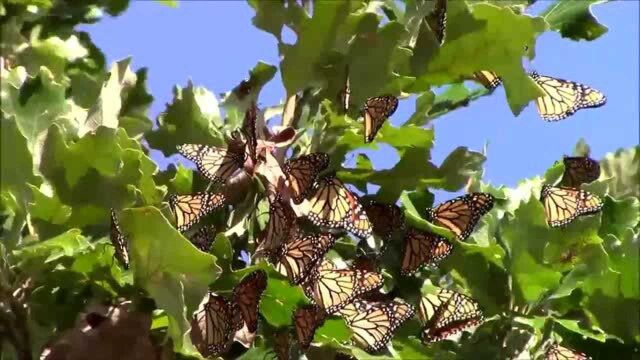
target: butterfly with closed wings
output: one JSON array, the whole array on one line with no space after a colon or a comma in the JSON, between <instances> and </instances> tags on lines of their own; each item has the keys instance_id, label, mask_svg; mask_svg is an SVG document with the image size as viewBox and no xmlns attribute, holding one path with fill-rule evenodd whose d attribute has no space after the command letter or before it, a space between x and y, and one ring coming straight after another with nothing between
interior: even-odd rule
<instances>
[{"instance_id":1,"label":"butterfly with closed wings","mask_svg":"<svg viewBox=\"0 0 640 360\"><path fill-rule=\"evenodd\" d=\"M543 204L546 218L548 223L551 227L559 227L568 224L580 216L594 214L600 211L603 205L602 201L599 197L584 190L567 187L557 187L546 184L542 186L541 195L541 200Z\"/></svg>"},{"instance_id":2,"label":"butterfly with closed wings","mask_svg":"<svg viewBox=\"0 0 640 360\"><path fill-rule=\"evenodd\" d=\"M396 329L414 315L415 311L413 307L400 298L389 302L371 301L360 299L355 299L352 303L340 310L340 315L344 318L347 325L353 332L356 343L368 352L373 353L382 349L391 339Z\"/></svg>"},{"instance_id":3,"label":"butterfly with closed wings","mask_svg":"<svg viewBox=\"0 0 640 360\"><path fill-rule=\"evenodd\" d=\"M410 275L414 273L423 266L434 266L444 259L449 256L453 249L453 245L443 237L429 232L412 228L409 228L405 236L404 245L404 253L401 265L401 274L406 275Z\"/></svg>"},{"instance_id":4,"label":"butterfly with closed wings","mask_svg":"<svg viewBox=\"0 0 640 360\"><path fill-rule=\"evenodd\" d=\"M286 239L287 240L293 233L297 232L296 215L290 205L279 195L269 198L269 219L264 230L258 236L256 254L264 254L270 257Z\"/></svg>"},{"instance_id":5,"label":"butterfly with closed wings","mask_svg":"<svg viewBox=\"0 0 640 360\"><path fill-rule=\"evenodd\" d=\"M491 194L485 193L470 193L445 202L432 209L427 209L427 220L439 226L443 226L454 232L459 239L466 240L473 231L481 217L490 211L494 204L494 198Z\"/></svg>"},{"instance_id":6,"label":"butterfly with closed wings","mask_svg":"<svg viewBox=\"0 0 640 360\"><path fill-rule=\"evenodd\" d=\"M600 175L600 166L598 162L586 156L582 157L571 157L565 156L563 159L565 170L562 178L560 182L563 186L576 188L583 184L592 182L598 179Z\"/></svg>"},{"instance_id":7,"label":"butterfly with closed wings","mask_svg":"<svg viewBox=\"0 0 640 360\"><path fill-rule=\"evenodd\" d=\"M372 230L372 226L356 195L349 191L341 181L335 177L335 174L330 174L317 181L314 186L314 192L303 205L303 212L311 222L318 226L334 230L346 230L360 237L365 238L370 237Z\"/></svg>"},{"instance_id":8,"label":"butterfly with closed wings","mask_svg":"<svg viewBox=\"0 0 640 360\"><path fill-rule=\"evenodd\" d=\"M311 153L313 154L303 155L296 158L286 160L283 171L287 178L290 188L293 193L292 199L295 204L300 204L309 194L312 189L318 174L326 169L329 163L329 156L324 153Z\"/></svg>"},{"instance_id":9,"label":"butterfly with closed wings","mask_svg":"<svg viewBox=\"0 0 640 360\"><path fill-rule=\"evenodd\" d=\"M562 346L556 343L552 343L546 350L544 360L589 360L592 358L585 354Z\"/></svg>"},{"instance_id":10,"label":"butterfly with closed wings","mask_svg":"<svg viewBox=\"0 0 640 360\"><path fill-rule=\"evenodd\" d=\"M295 329L298 344L303 351L307 351L314 337L316 329L324 324L325 319L327 315L322 308L316 305L305 305L296 309L293 315L293 322Z\"/></svg>"},{"instance_id":11,"label":"butterfly with closed wings","mask_svg":"<svg viewBox=\"0 0 640 360\"><path fill-rule=\"evenodd\" d=\"M364 119L364 139L365 143L372 142L379 130L387 119L395 112L398 106L398 98L391 95L384 95L370 98L366 101L362 111Z\"/></svg>"},{"instance_id":12,"label":"butterfly with closed wings","mask_svg":"<svg viewBox=\"0 0 640 360\"><path fill-rule=\"evenodd\" d=\"M302 285L304 292L315 304L319 306L328 314L332 314L345 306L361 295L381 287L383 283L383 279L381 274L353 268L341 269L336 269L334 264L330 261L326 259L319 263Z\"/></svg>"},{"instance_id":13,"label":"butterfly with closed wings","mask_svg":"<svg viewBox=\"0 0 640 360\"><path fill-rule=\"evenodd\" d=\"M307 279L317 262L321 260L324 256L331 248L337 239L332 234L316 234L304 235L300 233L296 233L290 240L282 244L273 257L272 262L276 263L276 270L287 277L292 284L299 284Z\"/></svg>"},{"instance_id":14,"label":"butterfly with closed wings","mask_svg":"<svg viewBox=\"0 0 640 360\"><path fill-rule=\"evenodd\" d=\"M418 315L421 320L425 325L421 335L423 343L428 343L441 340L458 333L467 328L480 324L483 320L483 316L478 304L471 298L463 294L447 289L439 289L439 292L428 294L422 297L419 304Z\"/></svg>"},{"instance_id":15,"label":"butterfly with closed wings","mask_svg":"<svg viewBox=\"0 0 640 360\"><path fill-rule=\"evenodd\" d=\"M529 75L543 91L546 95L536 99L536 103L538 111L543 120L550 121L556 121L564 119L572 115L580 109L593 108L603 106L606 102L606 98L603 93L588 86L572 81L541 75L532 71Z\"/></svg>"},{"instance_id":16,"label":"butterfly with closed wings","mask_svg":"<svg viewBox=\"0 0 640 360\"><path fill-rule=\"evenodd\" d=\"M197 193L185 195L178 195L172 194L169 198L169 204L175 216L176 227L180 231L184 231L188 229L194 224L198 222L202 217L215 210L221 208L225 205L225 195L221 193L201 192L203 193Z\"/></svg>"},{"instance_id":17,"label":"butterfly with closed wings","mask_svg":"<svg viewBox=\"0 0 640 360\"><path fill-rule=\"evenodd\" d=\"M222 148L198 144L183 144L177 146L178 151L184 156L195 163L198 170L209 180L214 183L220 184L224 184L229 178L243 167L246 158L245 151L245 145L239 137L238 133L234 132L231 138L228 142L227 148Z\"/></svg>"}]
</instances>

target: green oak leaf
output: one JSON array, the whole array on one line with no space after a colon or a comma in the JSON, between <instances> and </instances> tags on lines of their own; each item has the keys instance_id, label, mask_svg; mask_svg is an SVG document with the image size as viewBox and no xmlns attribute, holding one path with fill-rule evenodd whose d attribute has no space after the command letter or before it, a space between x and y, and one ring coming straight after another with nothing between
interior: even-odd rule
<instances>
[{"instance_id":1,"label":"green oak leaf","mask_svg":"<svg viewBox=\"0 0 640 360\"><path fill-rule=\"evenodd\" d=\"M606 3L608 0L588 0L582 1L558 0L557 2L549 6L541 15L547 22L552 30L558 31L563 37L575 40L584 40L591 41L596 39L603 35L608 31L607 27L599 23L591 11L591 6L599 4Z\"/></svg>"},{"instance_id":2,"label":"green oak leaf","mask_svg":"<svg viewBox=\"0 0 640 360\"><path fill-rule=\"evenodd\" d=\"M173 100L159 117L156 122L157 128L146 133L145 138L152 148L162 151L165 156L177 153L176 146L185 143L194 143L218 146L223 144L222 134L219 129L222 123L217 99L211 92L202 87L194 87L191 81L185 88L175 87Z\"/></svg>"},{"instance_id":3,"label":"green oak leaf","mask_svg":"<svg viewBox=\"0 0 640 360\"><path fill-rule=\"evenodd\" d=\"M129 243L131 266L135 275L135 282L149 293L159 308L164 309L169 320L168 333L173 340L174 350L189 355L198 354L192 345L188 334L190 317L206 293L209 284L215 280L220 272L214 256L198 250L194 245L172 226L157 208L149 207L132 209L125 209L120 216L121 227Z\"/></svg>"}]
</instances>

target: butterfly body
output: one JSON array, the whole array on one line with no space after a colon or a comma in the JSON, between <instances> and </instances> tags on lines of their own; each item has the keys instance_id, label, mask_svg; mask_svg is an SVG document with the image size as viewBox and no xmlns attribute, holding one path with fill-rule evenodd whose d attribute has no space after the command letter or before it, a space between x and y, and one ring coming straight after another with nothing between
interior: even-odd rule
<instances>
[{"instance_id":1,"label":"butterfly body","mask_svg":"<svg viewBox=\"0 0 640 360\"><path fill-rule=\"evenodd\" d=\"M259 235L257 241L258 245L256 253L265 253L269 256L273 254L283 241L284 241L297 231L296 216L291 206L278 195L276 195L273 200L269 200L270 204L269 209L269 219L264 230Z\"/></svg>"}]
</instances>

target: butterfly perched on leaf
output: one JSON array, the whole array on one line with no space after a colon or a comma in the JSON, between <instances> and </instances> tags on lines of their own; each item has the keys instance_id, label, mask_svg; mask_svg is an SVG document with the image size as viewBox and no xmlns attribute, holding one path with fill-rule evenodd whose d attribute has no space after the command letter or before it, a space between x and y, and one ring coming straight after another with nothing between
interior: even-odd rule
<instances>
[{"instance_id":1,"label":"butterfly perched on leaf","mask_svg":"<svg viewBox=\"0 0 640 360\"><path fill-rule=\"evenodd\" d=\"M588 86L572 81L541 75L535 72L528 74L543 91L545 95L536 99L536 105L539 113L543 120L550 121L556 121L561 120L573 114L581 109L600 107L606 103L606 98L603 93Z\"/></svg>"},{"instance_id":2,"label":"butterfly perched on leaf","mask_svg":"<svg viewBox=\"0 0 640 360\"><path fill-rule=\"evenodd\" d=\"M552 343L546 350L544 360L589 360L592 358L585 354L562 346L556 343Z\"/></svg>"},{"instance_id":3,"label":"butterfly perched on leaf","mask_svg":"<svg viewBox=\"0 0 640 360\"><path fill-rule=\"evenodd\" d=\"M333 175L328 175L317 181L314 187L314 191L306 203L303 203L303 211L312 223L318 226L336 230L344 229L360 237L365 238L370 236L372 232L372 225L362 207L357 196L347 189L343 183Z\"/></svg>"},{"instance_id":4,"label":"butterfly perched on leaf","mask_svg":"<svg viewBox=\"0 0 640 360\"><path fill-rule=\"evenodd\" d=\"M489 90L493 90L499 86L502 82L501 78L494 72L486 70L482 70L474 73L473 75L473 79L481 83L485 88Z\"/></svg>"},{"instance_id":5,"label":"butterfly perched on leaf","mask_svg":"<svg viewBox=\"0 0 640 360\"><path fill-rule=\"evenodd\" d=\"M243 167L246 158L245 151L245 145L235 132L228 142L228 148L223 148L197 144L183 144L177 146L178 151L184 156L195 163L198 170L202 174L213 183L224 184L229 178Z\"/></svg>"},{"instance_id":6,"label":"butterfly perched on leaf","mask_svg":"<svg viewBox=\"0 0 640 360\"><path fill-rule=\"evenodd\" d=\"M409 228L405 236L404 245L404 253L401 265L401 274L406 275L413 274L423 266L432 266L436 265L450 254L454 246L443 237L429 232L412 228Z\"/></svg>"},{"instance_id":7,"label":"butterfly perched on leaf","mask_svg":"<svg viewBox=\"0 0 640 360\"><path fill-rule=\"evenodd\" d=\"M494 204L494 198L491 194L485 193L471 193L453 199L440 204L434 208L427 210L427 220L439 226L445 227L454 232L459 239L463 240L467 239L474 229L481 217L490 211Z\"/></svg>"},{"instance_id":8,"label":"butterfly perched on leaf","mask_svg":"<svg viewBox=\"0 0 640 360\"><path fill-rule=\"evenodd\" d=\"M169 198L169 203L175 216L176 226L179 231L184 231L188 229L194 224L199 221L202 217L215 210L221 208L225 205L225 197L223 193L204 192L185 195L178 195L172 194Z\"/></svg>"},{"instance_id":9,"label":"butterfly perched on leaf","mask_svg":"<svg viewBox=\"0 0 640 360\"><path fill-rule=\"evenodd\" d=\"M312 189L318 174L326 169L329 163L329 156L324 153L311 153L313 154L303 155L296 158L286 160L283 171L287 178L289 186L293 193L292 198L295 204L300 204L309 194Z\"/></svg>"},{"instance_id":10,"label":"butterfly perched on leaf","mask_svg":"<svg viewBox=\"0 0 640 360\"><path fill-rule=\"evenodd\" d=\"M478 304L471 298L463 294L446 289L440 289L437 293L428 294L422 297L419 304L418 314L421 321L425 324L421 336L424 343L439 341L457 333L467 328L480 324L483 320L483 316Z\"/></svg>"},{"instance_id":11,"label":"butterfly perched on leaf","mask_svg":"<svg viewBox=\"0 0 640 360\"><path fill-rule=\"evenodd\" d=\"M233 300L239 310L243 321L249 332L255 333L257 329L258 308L262 294L267 286L267 274L262 270L256 270L243 278L235 287L233 291Z\"/></svg>"},{"instance_id":12,"label":"butterfly perched on leaf","mask_svg":"<svg viewBox=\"0 0 640 360\"><path fill-rule=\"evenodd\" d=\"M436 0L435 2L433 11L425 17L426 22L429 27L434 34L439 44L443 43L446 32L447 16L446 12L447 10L447 0Z\"/></svg>"},{"instance_id":13,"label":"butterfly perched on leaf","mask_svg":"<svg viewBox=\"0 0 640 360\"><path fill-rule=\"evenodd\" d=\"M563 161L565 168L562 179L560 183L564 186L576 188L583 184L592 182L598 179L600 175L600 166L598 162L586 156L582 157L572 157L564 156Z\"/></svg>"},{"instance_id":14,"label":"butterfly perched on leaf","mask_svg":"<svg viewBox=\"0 0 640 360\"><path fill-rule=\"evenodd\" d=\"M330 234L313 234L305 235L298 233L293 236L293 239L282 244L276 252L273 261L275 262L277 270L288 278L292 284L299 284L307 279L317 262L321 260L334 244L337 238Z\"/></svg>"},{"instance_id":15,"label":"butterfly perched on leaf","mask_svg":"<svg viewBox=\"0 0 640 360\"><path fill-rule=\"evenodd\" d=\"M263 253L270 255L277 250L281 243L288 239L291 234L297 232L296 215L289 203L283 200L281 196L276 195L273 199L269 198L269 219L264 230L262 230L257 239L258 246L255 253Z\"/></svg>"},{"instance_id":16,"label":"butterfly perched on leaf","mask_svg":"<svg viewBox=\"0 0 640 360\"><path fill-rule=\"evenodd\" d=\"M129 253L128 248L128 243L126 238L122 232L120 227L119 222L114 209L111 209L110 212L111 219L110 230L110 240L114 247L114 255L123 266L126 269L128 269L130 265Z\"/></svg>"},{"instance_id":17,"label":"butterfly perched on leaf","mask_svg":"<svg viewBox=\"0 0 640 360\"><path fill-rule=\"evenodd\" d=\"M541 196L541 200L543 204L547 221L551 227L559 227L568 224L579 216L594 214L600 211L603 205L602 201L599 197L584 190L567 187L557 187L546 184L542 186Z\"/></svg>"},{"instance_id":18,"label":"butterfly perched on leaf","mask_svg":"<svg viewBox=\"0 0 640 360\"><path fill-rule=\"evenodd\" d=\"M373 301L369 301L361 299L355 299L352 303L340 310L340 315L344 317L346 324L350 327L353 332L356 343L370 353L376 352L383 348L391 339L396 329L408 319L414 315L415 311L413 307L401 299L397 299L387 302Z\"/></svg>"},{"instance_id":19,"label":"butterfly perched on leaf","mask_svg":"<svg viewBox=\"0 0 640 360\"><path fill-rule=\"evenodd\" d=\"M217 234L215 226L210 225L208 226L204 226L199 229L190 237L190 241L200 250L204 252L208 252Z\"/></svg>"},{"instance_id":20,"label":"butterfly perched on leaf","mask_svg":"<svg viewBox=\"0 0 640 360\"><path fill-rule=\"evenodd\" d=\"M404 230L405 224L404 212L395 204L388 204L372 201L363 201L363 208L373 227L372 232L384 240L390 240L394 233Z\"/></svg>"},{"instance_id":21,"label":"butterfly perched on leaf","mask_svg":"<svg viewBox=\"0 0 640 360\"><path fill-rule=\"evenodd\" d=\"M364 141L367 143L373 141L377 133L384 123L386 119L392 115L396 111L398 104L398 98L391 95L384 95L370 98L366 101L362 111L364 119Z\"/></svg>"},{"instance_id":22,"label":"butterfly perched on leaf","mask_svg":"<svg viewBox=\"0 0 640 360\"><path fill-rule=\"evenodd\" d=\"M295 329L298 344L303 351L307 351L314 337L316 329L324 324L325 319L327 315L322 308L316 305L306 305L296 309L293 315L293 322Z\"/></svg>"},{"instance_id":23,"label":"butterfly perched on leaf","mask_svg":"<svg viewBox=\"0 0 640 360\"><path fill-rule=\"evenodd\" d=\"M305 283L303 283L303 289L305 293L315 304L319 306L328 314L332 314L350 303L359 296L382 286L383 279L381 274L353 268L341 269L336 269L334 265L331 261L325 259L315 268Z\"/></svg>"},{"instance_id":24,"label":"butterfly perched on leaf","mask_svg":"<svg viewBox=\"0 0 640 360\"><path fill-rule=\"evenodd\" d=\"M246 112L245 115L242 128L242 131L245 136L246 140L246 152L250 158L253 162L253 164L257 164L257 117L258 109L255 103L256 102L252 102Z\"/></svg>"},{"instance_id":25,"label":"butterfly perched on leaf","mask_svg":"<svg viewBox=\"0 0 640 360\"><path fill-rule=\"evenodd\" d=\"M193 343L203 356L217 356L228 351L232 343L235 332L242 328L242 319L235 305L230 301L222 296L217 295L209 292L207 301L198 309L191 322L191 330L190 335Z\"/></svg>"}]
</instances>

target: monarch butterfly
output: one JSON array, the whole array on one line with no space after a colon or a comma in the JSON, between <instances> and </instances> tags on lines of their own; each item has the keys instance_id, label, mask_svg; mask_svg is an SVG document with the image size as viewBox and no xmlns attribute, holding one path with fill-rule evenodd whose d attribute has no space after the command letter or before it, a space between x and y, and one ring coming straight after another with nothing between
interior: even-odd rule
<instances>
[{"instance_id":1,"label":"monarch butterfly","mask_svg":"<svg viewBox=\"0 0 640 360\"><path fill-rule=\"evenodd\" d=\"M470 193L445 202L432 209L427 209L427 220L433 222L437 225L446 227L456 234L460 240L465 240L471 234L481 217L491 210L494 204L494 198L491 194L485 193Z\"/></svg>"},{"instance_id":2,"label":"monarch butterfly","mask_svg":"<svg viewBox=\"0 0 640 360\"><path fill-rule=\"evenodd\" d=\"M371 222L373 227L372 228L373 233L385 240L390 240L393 234L397 231L401 231L404 227L404 213L396 204L386 204L372 201L368 201L363 204L364 211Z\"/></svg>"},{"instance_id":3,"label":"monarch butterfly","mask_svg":"<svg viewBox=\"0 0 640 360\"><path fill-rule=\"evenodd\" d=\"M297 228L296 223L296 216L293 210L279 195L276 195L273 200L269 199L269 219L264 230L260 234L257 239L258 245L256 253L264 252L268 255L272 255L274 251L278 248L283 241L289 237L290 233L295 232Z\"/></svg>"},{"instance_id":4,"label":"monarch butterfly","mask_svg":"<svg viewBox=\"0 0 640 360\"><path fill-rule=\"evenodd\" d=\"M171 195L169 198L169 203L175 215L176 224L179 231L185 231L198 221L203 216L225 205L225 196L221 193L216 193L205 192L186 195Z\"/></svg>"},{"instance_id":5,"label":"monarch butterfly","mask_svg":"<svg viewBox=\"0 0 640 360\"><path fill-rule=\"evenodd\" d=\"M257 329L257 324L258 308L261 296L267 285L267 274L262 270L256 270L243 278L241 282L233 289L233 300L236 305L247 328L251 333L255 333Z\"/></svg>"},{"instance_id":6,"label":"monarch butterfly","mask_svg":"<svg viewBox=\"0 0 640 360\"><path fill-rule=\"evenodd\" d=\"M447 0L436 0L433 11L428 15L425 18L426 21L431 30L434 34L439 44L443 43L446 31L447 15L446 17L447 4Z\"/></svg>"},{"instance_id":7,"label":"monarch butterfly","mask_svg":"<svg viewBox=\"0 0 640 360\"><path fill-rule=\"evenodd\" d=\"M467 328L481 323L483 319L482 313L478 305L474 300L467 296L457 292L445 289L440 289L438 293L425 295L420 299L418 315L425 324L422 334L422 340L426 343L442 340Z\"/></svg>"},{"instance_id":8,"label":"monarch butterfly","mask_svg":"<svg viewBox=\"0 0 640 360\"><path fill-rule=\"evenodd\" d=\"M277 360L290 360L290 336L288 331L284 331L279 333L274 336L274 346L273 344L275 354Z\"/></svg>"},{"instance_id":9,"label":"monarch butterfly","mask_svg":"<svg viewBox=\"0 0 640 360\"><path fill-rule=\"evenodd\" d=\"M195 314L191 322L191 330L190 335L193 343L204 357L212 356L216 356L227 352L233 341L233 335L238 329L242 327L242 320L239 313L232 302L223 297L210 292L207 300Z\"/></svg>"},{"instance_id":10,"label":"monarch butterfly","mask_svg":"<svg viewBox=\"0 0 640 360\"><path fill-rule=\"evenodd\" d=\"M327 168L329 161L329 156L324 153L314 153L312 154L304 155L294 159L290 159L285 162L284 169L284 173L287 177L290 187L293 192L293 200L295 204L299 204L305 199L312 188L318 174Z\"/></svg>"},{"instance_id":11,"label":"monarch butterfly","mask_svg":"<svg viewBox=\"0 0 640 360\"><path fill-rule=\"evenodd\" d=\"M592 358L583 353L561 346L555 342L554 344L550 345L545 354L545 360L588 360Z\"/></svg>"},{"instance_id":12,"label":"monarch butterfly","mask_svg":"<svg viewBox=\"0 0 640 360\"><path fill-rule=\"evenodd\" d=\"M224 183L238 170L242 168L245 161L245 152L244 145L235 133L234 133L226 148L213 147L199 144L183 144L177 146L178 151L184 156L195 163L198 170L209 180L214 183Z\"/></svg>"},{"instance_id":13,"label":"monarch butterfly","mask_svg":"<svg viewBox=\"0 0 640 360\"><path fill-rule=\"evenodd\" d=\"M313 272L307 281L303 285L303 289L306 295L310 298L328 314L334 313L351 302L357 297L382 286L383 280L382 276L378 273L355 269L335 269L334 265L328 260L323 260Z\"/></svg>"},{"instance_id":14,"label":"monarch butterfly","mask_svg":"<svg viewBox=\"0 0 640 360\"><path fill-rule=\"evenodd\" d=\"M215 239L217 232L215 226L202 226L196 233L191 236L190 241L200 250L204 252L208 252L212 244Z\"/></svg>"},{"instance_id":15,"label":"monarch butterfly","mask_svg":"<svg viewBox=\"0 0 640 360\"><path fill-rule=\"evenodd\" d=\"M415 311L413 307L400 299L389 302L368 301L360 299L357 299L339 312L345 319L346 324L352 329L357 344L362 347L368 352L376 352L383 348L389 341L398 327L408 319L414 315Z\"/></svg>"},{"instance_id":16,"label":"monarch butterfly","mask_svg":"<svg viewBox=\"0 0 640 360\"><path fill-rule=\"evenodd\" d=\"M600 107L606 103L606 98L604 94L588 86L582 84L567 80L540 75L535 72L528 74L542 89L545 95L536 99L536 103L538 111L543 120L550 121L556 121L561 120L573 114L580 109Z\"/></svg>"},{"instance_id":17,"label":"monarch butterfly","mask_svg":"<svg viewBox=\"0 0 640 360\"><path fill-rule=\"evenodd\" d=\"M314 185L315 192L310 198L307 205L303 210L308 218L316 225L333 229L344 229L358 236L365 238L370 236L372 231L372 226L370 222L358 201L358 198L345 187L344 184L333 175L330 175L323 178Z\"/></svg>"},{"instance_id":18,"label":"monarch butterfly","mask_svg":"<svg viewBox=\"0 0 640 360\"><path fill-rule=\"evenodd\" d=\"M255 102L252 102L246 112L243 123L242 130L247 140L246 143L246 150L249 156L252 160L254 164L257 162L257 131L256 127L257 115L258 110L256 106Z\"/></svg>"},{"instance_id":19,"label":"monarch butterfly","mask_svg":"<svg viewBox=\"0 0 640 360\"><path fill-rule=\"evenodd\" d=\"M582 157L567 157L566 155L563 159L565 170L562 179L560 183L565 186L574 188L584 183L589 183L598 179L600 175L600 167L598 162L586 156Z\"/></svg>"},{"instance_id":20,"label":"monarch butterfly","mask_svg":"<svg viewBox=\"0 0 640 360\"><path fill-rule=\"evenodd\" d=\"M365 256L358 256L357 258L352 261L351 267L355 269L367 271L372 272L377 272L379 271L379 267L376 261L373 259L369 257Z\"/></svg>"},{"instance_id":21,"label":"monarch butterfly","mask_svg":"<svg viewBox=\"0 0 640 360\"><path fill-rule=\"evenodd\" d=\"M377 133L382 126L385 120L389 117L396 111L398 104L398 98L391 95L385 95L371 98L366 101L363 111L364 121L364 139L366 143L373 141Z\"/></svg>"},{"instance_id":22,"label":"monarch butterfly","mask_svg":"<svg viewBox=\"0 0 640 360\"><path fill-rule=\"evenodd\" d=\"M410 227L405 236L405 245L404 254L401 267L401 273L404 275L411 275L424 265L435 265L445 258L451 253L453 246L449 241L442 237L432 233L411 228Z\"/></svg>"},{"instance_id":23,"label":"monarch butterfly","mask_svg":"<svg viewBox=\"0 0 640 360\"><path fill-rule=\"evenodd\" d=\"M474 73L473 76L474 80L480 82L483 86L489 90L493 90L500 85L502 81L500 77L494 72L485 70L483 70Z\"/></svg>"},{"instance_id":24,"label":"monarch butterfly","mask_svg":"<svg viewBox=\"0 0 640 360\"><path fill-rule=\"evenodd\" d=\"M121 263L125 269L129 269L130 264L128 246L127 240L121 230L119 224L114 208L110 209L111 220L110 233L110 239L114 247L114 255Z\"/></svg>"},{"instance_id":25,"label":"monarch butterfly","mask_svg":"<svg viewBox=\"0 0 640 360\"><path fill-rule=\"evenodd\" d=\"M322 326L326 317L326 313L321 308L316 305L305 305L296 310L293 315L293 321L295 328L298 343L301 349L304 351L308 350L310 344L313 340L315 332L318 327Z\"/></svg>"},{"instance_id":26,"label":"monarch butterfly","mask_svg":"<svg viewBox=\"0 0 640 360\"><path fill-rule=\"evenodd\" d=\"M565 225L569 223L579 216L593 214L601 210L603 204L600 198L586 191L568 187L556 187L545 184L542 188L541 195L541 200L544 206L546 218L549 225L553 227L557 227Z\"/></svg>"},{"instance_id":27,"label":"monarch butterfly","mask_svg":"<svg viewBox=\"0 0 640 360\"><path fill-rule=\"evenodd\" d=\"M332 234L314 234L313 235L297 236L291 241L285 243L277 250L276 259L276 269L282 274L287 276L292 284L298 284L306 279L313 267L326 253L333 245L336 239Z\"/></svg>"}]
</instances>

